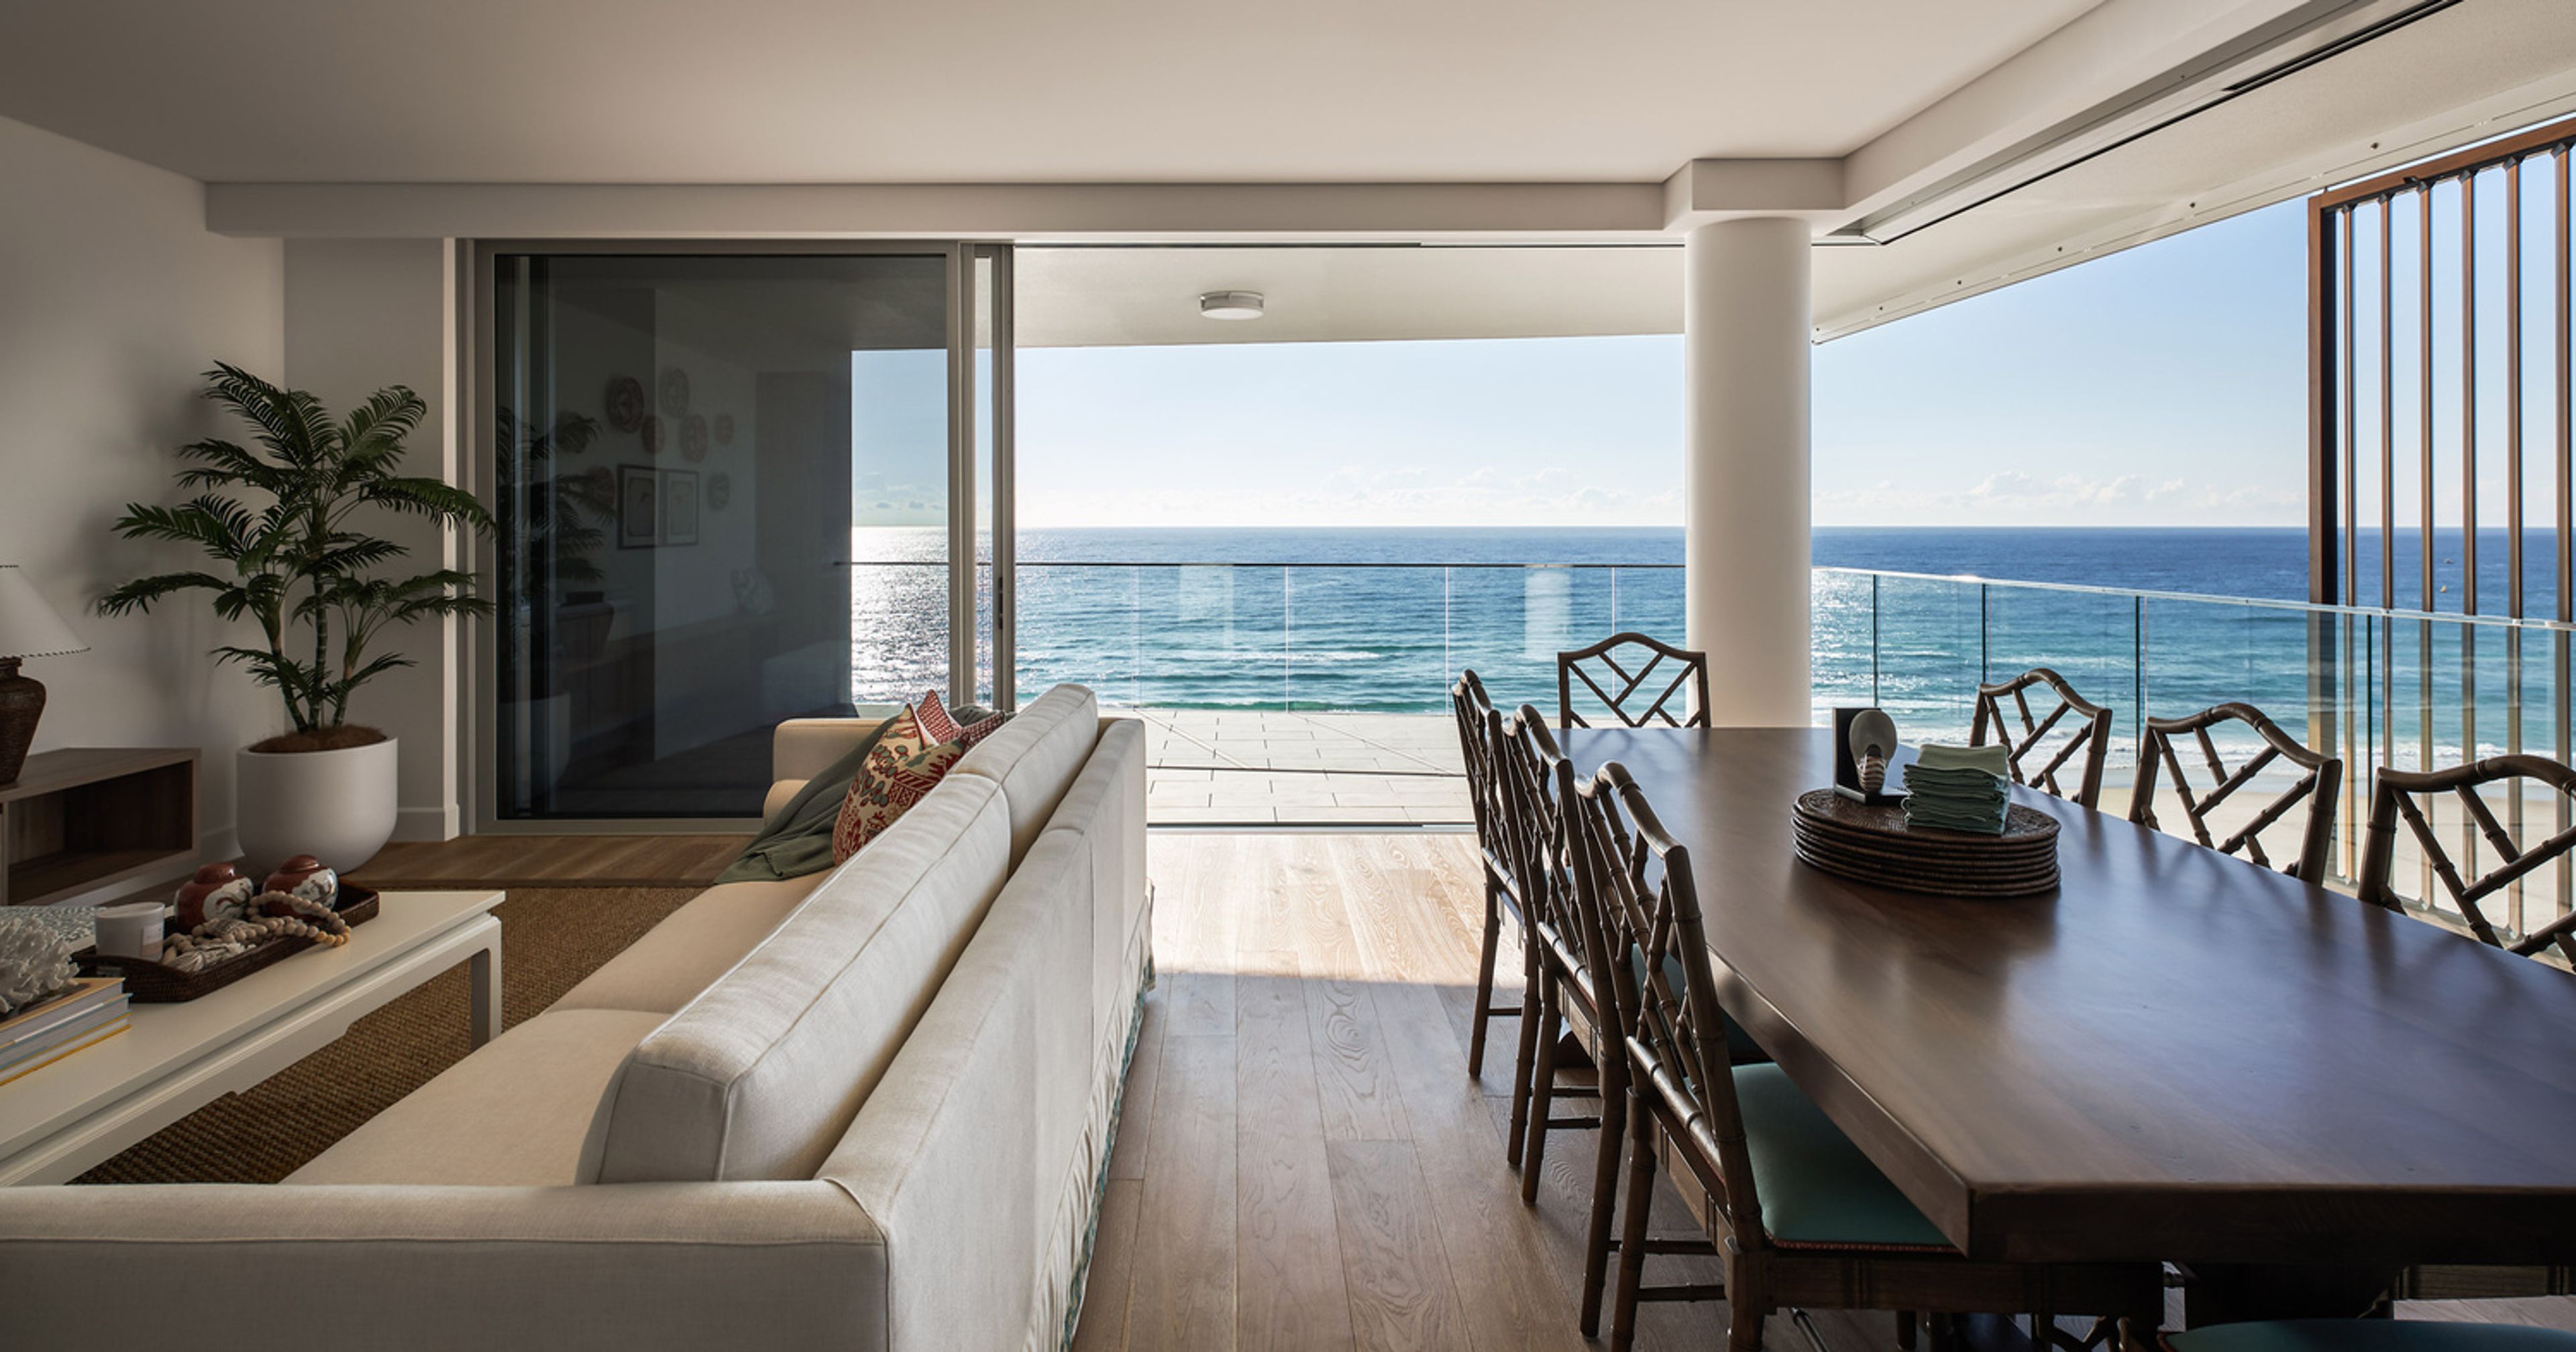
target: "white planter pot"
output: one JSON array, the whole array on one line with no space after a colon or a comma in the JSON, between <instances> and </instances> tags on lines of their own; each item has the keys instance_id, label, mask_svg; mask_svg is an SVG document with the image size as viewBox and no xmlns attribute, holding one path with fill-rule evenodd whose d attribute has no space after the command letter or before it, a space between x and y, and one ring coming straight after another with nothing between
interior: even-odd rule
<instances>
[{"instance_id":1,"label":"white planter pot","mask_svg":"<svg viewBox=\"0 0 2576 1352\"><path fill-rule=\"evenodd\" d=\"M237 753L236 810L240 844L253 878L261 877L293 855L308 854L344 874L369 861L389 839L397 822L398 738L370 745L314 752L264 753L243 749Z\"/></svg>"}]
</instances>

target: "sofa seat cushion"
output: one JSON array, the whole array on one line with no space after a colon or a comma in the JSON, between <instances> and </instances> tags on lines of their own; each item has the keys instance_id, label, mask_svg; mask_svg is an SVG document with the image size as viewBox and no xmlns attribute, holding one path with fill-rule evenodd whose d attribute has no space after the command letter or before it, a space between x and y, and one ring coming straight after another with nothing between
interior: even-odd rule
<instances>
[{"instance_id":1,"label":"sofa seat cushion","mask_svg":"<svg viewBox=\"0 0 2576 1352\"><path fill-rule=\"evenodd\" d=\"M636 1047L610 1095L597 1180L604 1183L811 1178L892 1061L1006 881L1010 840L1008 811L991 780L951 776L847 864L835 870L771 935Z\"/></svg>"},{"instance_id":2,"label":"sofa seat cushion","mask_svg":"<svg viewBox=\"0 0 2576 1352\"><path fill-rule=\"evenodd\" d=\"M617 1009L668 1014L678 1011L769 936L829 875L818 873L783 880L718 884L678 909L560 998L553 1009Z\"/></svg>"},{"instance_id":3,"label":"sofa seat cushion","mask_svg":"<svg viewBox=\"0 0 2576 1352\"><path fill-rule=\"evenodd\" d=\"M1057 809L1058 804L1090 758L1101 731L1096 699L1090 689L1063 683L1046 692L958 760L951 775L983 777L999 784L1008 806L1011 834L1011 862L1015 868Z\"/></svg>"},{"instance_id":4,"label":"sofa seat cushion","mask_svg":"<svg viewBox=\"0 0 2576 1352\"><path fill-rule=\"evenodd\" d=\"M619 1010L549 1011L512 1029L451 1067L325 1151L286 1179L289 1184L383 1184L489 1186L559 1186L578 1181L606 1087L632 1049L664 1020L662 1014Z\"/></svg>"}]
</instances>

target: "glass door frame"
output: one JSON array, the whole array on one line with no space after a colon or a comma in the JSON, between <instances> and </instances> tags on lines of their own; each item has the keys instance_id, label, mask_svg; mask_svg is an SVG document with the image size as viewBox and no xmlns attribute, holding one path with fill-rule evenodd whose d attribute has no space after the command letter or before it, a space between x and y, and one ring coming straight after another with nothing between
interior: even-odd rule
<instances>
[{"instance_id":1,"label":"glass door frame","mask_svg":"<svg viewBox=\"0 0 2576 1352\"><path fill-rule=\"evenodd\" d=\"M1003 240L537 239L459 241L455 261L465 281L455 297L454 376L469 423L450 440L460 451L454 480L495 512L497 375L488 368L498 352L497 259L517 254L674 256L841 255L936 255L947 261L950 664L948 700L972 704L977 694L977 414L990 407L993 707L1014 709L1015 518L1011 245ZM500 774L497 624L503 617L498 607L491 615L459 623L454 684L459 703L456 735L469 742L457 788L460 820L471 834L725 834L756 830L758 817L581 818L503 819L495 815ZM489 595L498 576L499 542L495 536L459 542L458 552ZM978 389L978 327L990 334L990 404ZM992 281L987 310L978 310L978 262Z\"/></svg>"}]
</instances>

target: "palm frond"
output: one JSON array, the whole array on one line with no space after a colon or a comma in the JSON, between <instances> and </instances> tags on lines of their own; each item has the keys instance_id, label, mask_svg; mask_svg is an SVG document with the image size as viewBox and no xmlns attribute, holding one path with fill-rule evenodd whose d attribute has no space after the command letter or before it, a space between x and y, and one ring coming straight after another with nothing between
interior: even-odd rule
<instances>
[{"instance_id":1,"label":"palm frond","mask_svg":"<svg viewBox=\"0 0 2576 1352\"><path fill-rule=\"evenodd\" d=\"M131 613L148 613L153 603L180 592L192 590L233 591L239 589L234 582L203 572L180 572L154 575L132 580L113 589L98 601L97 610L102 615L119 616Z\"/></svg>"}]
</instances>

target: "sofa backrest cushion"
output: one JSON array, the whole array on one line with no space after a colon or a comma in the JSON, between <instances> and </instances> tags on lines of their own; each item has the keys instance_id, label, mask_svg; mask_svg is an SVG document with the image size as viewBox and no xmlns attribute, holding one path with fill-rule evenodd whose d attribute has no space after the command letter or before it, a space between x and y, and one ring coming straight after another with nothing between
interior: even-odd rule
<instances>
[{"instance_id":1,"label":"sofa backrest cushion","mask_svg":"<svg viewBox=\"0 0 2576 1352\"><path fill-rule=\"evenodd\" d=\"M917 1023L1005 881L1011 848L1010 815L992 780L953 775L862 852L837 870L767 939L635 1048L601 1105L606 1121L595 1167L582 1175L600 1182L765 1180L812 1177Z\"/></svg>"},{"instance_id":2,"label":"sofa backrest cushion","mask_svg":"<svg viewBox=\"0 0 2576 1352\"><path fill-rule=\"evenodd\" d=\"M1008 803L1012 840L1010 857L1014 867L1026 853L1089 758L1100 731L1097 701L1091 691L1078 685L1060 684L1039 697L1001 728L968 751L951 772L951 777L981 777L999 784Z\"/></svg>"}]
</instances>

